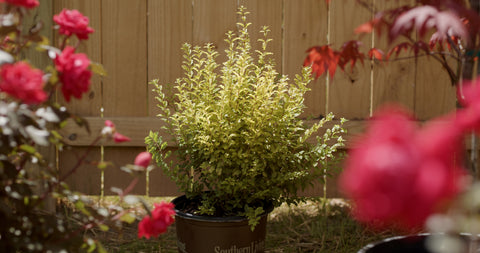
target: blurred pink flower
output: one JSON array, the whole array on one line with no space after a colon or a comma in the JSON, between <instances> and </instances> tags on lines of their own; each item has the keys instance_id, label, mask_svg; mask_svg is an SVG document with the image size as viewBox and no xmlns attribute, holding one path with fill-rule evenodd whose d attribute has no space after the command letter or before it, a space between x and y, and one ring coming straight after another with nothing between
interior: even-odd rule
<instances>
[{"instance_id":1,"label":"blurred pink flower","mask_svg":"<svg viewBox=\"0 0 480 253\"><path fill-rule=\"evenodd\" d=\"M4 64L0 71L0 90L14 97L19 99L28 104L38 104L43 102L47 99L47 95L43 89L43 71L33 68L25 62L18 62L14 64Z\"/></svg>"},{"instance_id":2,"label":"blurred pink flower","mask_svg":"<svg viewBox=\"0 0 480 253\"><path fill-rule=\"evenodd\" d=\"M37 0L0 0L0 2L6 3L18 6L21 6L29 9L32 8L33 8L39 5L39 1Z\"/></svg>"},{"instance_id":3,"label":"blurred pink flower","mask_svg":"<svg viewBox=\"0 0 480 253\"><path fill-rule=\"evenodd\" d=\"M67 102L69 102L71 95L79 99L81 98L83 93L88 92L90 85L90 80L92 73L89 69L90 61L86 55L81 53L75 53L75 48L67 46L59 56L58 54L54 61L56 69L60 72L59 74L59 78L62 83L62 92Z\"/></svg>"},{"instance_id":4,"label":"blurred pink flower","mask_svg":"<svg viewBox=\"0 0 480 253\"><path fill-rule=\"evenodd\" d=\"M161 234L165 233L168 227L173 224L174 220L175 211L173 210L174 206L173 203L163 202L159 204L155 203L154 205L154 209L151 214L151 216L146 216L142 219L138 225L138 238L145 237L148 239L151 237L157 237Z\"/></svg>"},{"instance_id":5,"label":"blurred pink flower","mask_svg":"<svg viewBox=\"0 0 480 253\"><path fill-rule=\"evenodd\" d=\"M132 140L128 137L121 134L117 132L116 131L113 135L113 138L114 142L119 143L124 142L128 142Z\"/></svg>"},{"instance_id":6,"label":"blurred pink flower","mask_svg":"<svg viewBox=\"0 0 480 253\"><path fill-rule=\"evenodd\" d=\"M94 33L94 29L88 26L89 24L89 19L77 10L71 10L63 9L61 12L53 17L54 22L59 25L59 33L68 36L75 34L80 40L84 39L88 39L90 33Z\"/></svg>"},{"instance_id":7,"label":"blurred pink flower","mask_svg":"<svg viewBox=\"0 0 480 253\"><path fill-rule=\"evenodd\" d=\"M448 117L431 123L419 130L412 116L401 109L390 107L375 115L369 123L366 133L357 139L347 158L344 171L340 179L340 186L347 196L352 199L354 206L353 214L358 220L379 228L394 226L405 229L409 229L421 227L428 216L439 208L441 204L452 198L460 191L463 173L459 166L454 164L456 154L461 152L462 133L455 124L454 117Z\"/></svg>"},{"instance_id":8,"label":"blurred pink flower","mask_svg":"<svg viewBox=\"0 0 480 253\"><path fill-rule=\"evenodd\" d=\"M142 152L138 154L135 159L134 162L135 165L140 166L145 168L149 166L150 162L151 162L152 156L149 152Z\"/></svg>"},{"instance_id":9,"label":"blurred pink flower","mask_svg":"<svg viewBox=\"0 0 480 253\"><path fill-rule=\"evenodd\" d=\"M117 132L115 125L111 120L105 120L104 124L105 126L103 127L101 132L102 136L104 136L108 138L113 138L114 142L119 143L123 142L127 142L131 140L130 138L121 134Z\"/></svg>"},{"instance_id":10,"label":"blurred pink flower","mask_svg":"<svg viewBox=\"0 0 480 253\"><path fill-rule=\"evenodd\" d=\"M464 81L457 85L457 98L459 102L463 107L457 111L457 115L456 119L458 126L466 131L480 131L480 78L478 78L474 81Z\"/></svg>"}]
</instances>

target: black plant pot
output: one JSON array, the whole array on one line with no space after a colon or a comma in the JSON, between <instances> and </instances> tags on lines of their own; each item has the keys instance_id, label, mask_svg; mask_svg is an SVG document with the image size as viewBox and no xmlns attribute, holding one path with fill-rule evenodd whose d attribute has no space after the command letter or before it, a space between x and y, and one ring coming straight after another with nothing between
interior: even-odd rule
<instances>
[{"instance_id":1,"label":"black plant pot","mask_svg":"<svg viewBox=\"0 0 480 253\"><path fill-rule=\"evenodd\" d=\"M427 244L427 240L433 235L426 233L416 235L402 236L394 237L385 239L381 241L367 245L356 253L436 253L429 250ZM461 243L461 247L466 251L468 247L468 242L471 235L467 234L460 234L458 238L459 238Z\"/></svg>"},{"instance_id":2,"label":"black plant pot","mask_svg":"<svg viewBox=\"0 0 480 253\"><path fill-rule=\"evenodd\" d=\"M195 215L181 211L184 206L188 205L189 200L183 195L176 198L171 202L175 205L176 214L175 218L178 252L183 253L197 253L210 252L215 253L240 252L263 253L265 248L266 226L268 213L272 211L274 207L266 208L267 212L262 215L259 223L253 232L248 224L248 220L244 217L219 217L201 216Z\"/></svg>"}]
</instances>

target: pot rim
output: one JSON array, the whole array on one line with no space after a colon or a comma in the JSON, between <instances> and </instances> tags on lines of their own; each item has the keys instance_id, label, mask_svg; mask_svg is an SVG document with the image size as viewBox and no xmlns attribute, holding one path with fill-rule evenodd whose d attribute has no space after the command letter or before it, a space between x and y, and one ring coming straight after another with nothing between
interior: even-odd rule
<instances>
[{"instance_id":1,"label":"pot rim","mask_svg":"<svg viewBox=\"0 0 480 253\"><path fill-rule=\"evenodd\" d=\"M408 235L398 236L389 237L375 242L368 244L359 250L357 253L365 253L370 249L376 246L381 244L391 242L389 241L401 240L407 238L421 237L425 237L425 238L429 236L441 234L446 234L444 233L432 233L426 232L424 233L412 234ZM457 233L462 237L469 237L473 235L471 233L461 232L462 233ZM478 236L480 237L480 233Z\"/></svg>"},{"instance_id":2,"label":"pot rim","mask_svg":"<svg viewBox=\"0 0 480 253\"><path fill-rule=\"evenodd\" d=\"M182 195L173 199L171 202L175 205L174 210L177 216L184 218L184 219L201 221L220 222L243 222L249 219L245 218L247 217L241 216L227 216L223 217L215 216L207 216L197 215L185 212L182 211L176 208L177 204L184 203L182 202L188 201L186 197L186 195ZM271 202L267 202L267 207L265 208L265 212L261 215L259 216L262 217L267 216L269 213L273 211L274 207L272 203Z\"/></svg>"},{"instance_id":3,"label":"pot rim","mask_svg":"<svg viewBox=\"0 0 480 253\"><path fill-rule=\"evenodd\" d=\"M386 243L392 241L399 240L411 237L425 237L431 235L431 233L419 233L417 234L413 234L400 236L396 236L390 237L374 242L368 244L359 250L357 253L365 253L370 249L380 244Z\"/></svg>"}]
</instances>

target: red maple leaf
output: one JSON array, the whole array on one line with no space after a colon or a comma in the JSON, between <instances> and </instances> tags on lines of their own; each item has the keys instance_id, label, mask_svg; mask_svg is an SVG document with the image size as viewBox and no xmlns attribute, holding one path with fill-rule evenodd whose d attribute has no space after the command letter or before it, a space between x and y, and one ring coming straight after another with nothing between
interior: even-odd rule
<instances>
[{"instance_id":1,"label":"red maple leaf","mask_svg":"<svg viewBox=\"0 0 480 253\"><path fill-rule=\"evenodd\" d=\"M416 29L422 38L431 29L436 29L439 39L444 39L448 36L458 36L466 39L468 36L467 30L461 19L453 12L449 10L441 11L432 6L426 5L413 8L406 11L395 19L389 34L390 41L392 41L402 34L408 34L414 29Z\"/></svg>"},{"instance_id":2,"label":"red maple leaf","mask_svg":"<svg viewBox=\"0 0 480 253\"><path fill-rule=\"evenodd\" d=\"M376 59L382 61L385 54L384 53L382 50L375 48L371 48L368 53L369 58L372 59Z\"/></svg>"},{"instance_id":3,"label":"red maple leaf","mask_svg":"<svg viewBox=\"0 0 480 253\"><path fill-rule=\"evenodd\" d=\"M360 41L352 40L348 41L343 44L340 50L340 57L338 65L340 66L342 70L344 70L346 64L350 63L352 70L357 60L360 60L363 65L363 60L365 57L365 55L359 51L359 46L360 48L361 43Z\"/></svg>"},{"instance_id":4,"label":"red maple leaf","mask_svg":"<svg viewBox=\"0 0 480 253\"><path fill-rule=\"evenodd\" d=\"M304 61L303 66L312 66L312 72L316 74L316 79L328 70L331 77L333 77L335 73L339 59L338 53L333 50L328 44L323 46L318 46L312 47L307 50L308 55Z\"/></svg>"},{"instance_id":5,"label":"red maple leaf","mask_svg":"<svg viewBox=\"0 0 480 253\"><path fill-rule=\"evenodd\" d=\"M387 13L381 12L380 12L375 15L375 17L367 22L362 24L355 28L354 33L357 34L367 34L372 33L375 29L375 32L379 35L377 36L381 36L382 31L382 27L387 26L388 26L387 21L386 23L383 16Z\"/></svg>"},{"instance_id":6,"label":"red maple leaf","mask_svg":"<svg viewBox=\"0 0 480 253\"><path fill-rule=\"evenodd\" d=\"M399 57L397 56L401 53L402 49L403 51L407 51L412 45L411 44L407 42L402 42L404 43L401 43L392 48L387 55L387 57L385 58L389 59L392 54L396 52L395 57Z\"/></svg>"}]
</instances>

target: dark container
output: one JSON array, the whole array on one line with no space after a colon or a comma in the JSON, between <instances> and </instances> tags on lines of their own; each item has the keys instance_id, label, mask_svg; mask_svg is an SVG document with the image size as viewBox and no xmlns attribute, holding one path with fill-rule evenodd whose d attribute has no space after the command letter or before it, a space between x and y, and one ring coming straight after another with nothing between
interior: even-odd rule
<instances>
[{"instance_id":1,"label":"dark container","mask_svg":"<svg viewBox=\"0 0 480 253\"><path fill-rule=\"evenodd\" d=\"M403 236L394 237L385 239L381 241L367 245L356 253L435 253L429 250L428 251L427 242L428 238L432 234L427 233L415 235ZM468 243L471 236L470 234L460 234L458 239L461 239L462 244L461 248L465 250L468 249Z\"/></svg>"},{"instance_id":2,"label":"dark container","mask_svg":"<svg viewBox=\"0 0 480 253\"><path fill-rule=\"evenodd\" d=\"M175 206L176 215L175 218L178 252L181 253L231 253L235 252L256 253L263 253L265 248L266 226L268 213L272 211L274 207L266 208L267 212L262 215L259 223L252 232L247 219L244 217L218 217L200 216L180 211L189 201L184 195L176 198L172 201Z\"/></svg>"}]
</instances>

